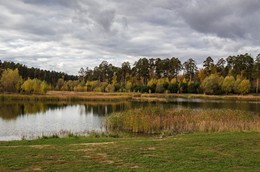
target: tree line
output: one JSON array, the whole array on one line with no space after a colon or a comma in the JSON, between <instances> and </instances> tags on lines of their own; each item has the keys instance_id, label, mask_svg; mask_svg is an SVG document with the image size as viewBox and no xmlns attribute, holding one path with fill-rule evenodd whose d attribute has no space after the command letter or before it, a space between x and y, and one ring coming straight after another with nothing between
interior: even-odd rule
<instances>
[{"instance_id":1,"label":"tree line","mask_svg":"<svg viewBox=\"0 0 260 172\"><path fill-rule=\"evenodd\" d=\"M76 81L78 80L78 76L69 75L65 73L40 69L32 67L30 68L22 64L8 61L3 61L3 63L0 59L0 92L5 92L26 93L30 93L39 94L46 93L48 89L49 90L51 89L55 89L59 79L61 78L66 81L67 80L71 80Z\"/></svg>"},{"instance_id":2,"label":"tree line","mask_svg":"<svg viewBox=\"0 0 260 172\"><path fill-rule=\"evenodd\" d=\"M29 70L35 71L29 75L25 69L21 70L21 66L26 67L22 65L18 65L11 62L14 67L4 67L0 66L2 71L7 68L14 70L18 70L23 80L27 79L28 83L23 82L24 86L15 91L26 92L24 88L28 87L33 84L34 80L44 81L49 85L48 89L69 91L122 92L162 93L201 93L217 95L218 94L238 94L259 93L260 63L260 54L254 58L247 53L234 56L230 56L226 58L222 58L215 62L210 56L205 59L203 63L203 67L198 68L196 61L191 58L182 63L179 59L175 57L163 59L159 58L141 58L131 66L129 62L123 62L119 68L105 61L103 61L93 69L87 68L80 68L78 76L71 76L63 73L59 73L51 71L43 71L39 69L31 68ZM4 90L3 85L3 74L1 74L1 80L2 90ZM36 75L41 72L46 74L40 74ZM52 75L48 75L51 73L55 73ZM1 63L0 64L1 65L7 62Z\"/></svg>"},{"instance_id":3,"label":"tree line","mask_svg":"<svg viewBox=\"0 0 260 172\"><path fill-rule=\"evenodd\" d=\"M59 79L62 78L65 80L77 80L79 76L69 75L63 72L58 72L54 71L44 70L32 67L28 67L25 65L19 63L15 63L10 61L3 61L3 63L0 59L0 77L4 70L8 69L12 69L13 70L18 69L19 73L23 80L25 80L28 78L34 79L38 79L44 81L45 81L49 84L54 86L55 85L56 85Z\"/></svg>"},{"instance_id":4,"label":"tree line","mask_svg":"<svg viewBox=\"0 0 260 172\"><path fill-rule=\"evenodd\" d=\"M259 93L260 63L260 53L255 59L246 53L234 56L230 56L225 59L221 58L216 62L209 56L204 60L202 68L198 68L195 60L191 58L182 63L179 59L175 57L163 59L159 58L153 59L141 58L131 67L130 62L123 62L121 67L114 66L106 61L104 61L93 69L85 68L81 68L79 71L79 80L84 84L84 90L89 91L116 92L129 92L166 93L194 93L217 94L236 94Z\"/></svg>"}]
</instances>

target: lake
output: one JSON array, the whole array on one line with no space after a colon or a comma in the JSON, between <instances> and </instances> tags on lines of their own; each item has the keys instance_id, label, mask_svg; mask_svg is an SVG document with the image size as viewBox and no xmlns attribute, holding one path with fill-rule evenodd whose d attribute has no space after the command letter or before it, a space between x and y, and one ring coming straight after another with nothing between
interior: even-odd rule
<instances>
[{"instance_id":1,"label":"lake","mask_svg":"<svg viewBox=\"0 0 260 172\"><path fill-rule=\"evenodd\" d=\"M22 102L0 102L0 140L18 140L22 138L29 139L44 135L49 135L57 133L64 133L68 132L82 134L92 131L105 131L104 123L106 116L114 112L120 112L129 109L147 107L155 107L153 106L164 108L181 108L185 107L188 108L211 109L230 109L256 112L259 116L260 112L260 103L252 101L249 102L245 101L223 100L190 99L180 98L173 98L170 103L165 103L159 102L155 103L139 102L120 102L116 103L108 102L86 102L72 103L74 104L63 102Z\"/></svg>"}]
</instances>

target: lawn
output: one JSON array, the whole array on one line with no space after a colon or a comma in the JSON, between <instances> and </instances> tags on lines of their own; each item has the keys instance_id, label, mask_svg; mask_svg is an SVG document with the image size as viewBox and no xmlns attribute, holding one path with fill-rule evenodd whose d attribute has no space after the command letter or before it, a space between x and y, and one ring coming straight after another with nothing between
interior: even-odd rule
<instances>
[{"instance_id":1,"label":"lawn","mask_svg":"<svg viewBox=\"0 0 260 172\"><path fill-rule=\"evenodd\" d=\"M22 141L0 142L0 171L259 171L260 167L260 132L225 132L223 133L206 133L184 134L163 138L156 136L151 136L147 137L143 136L115 138L109 137L77 137L40 139L29 141Z\"/></svg>"}]
</instances>

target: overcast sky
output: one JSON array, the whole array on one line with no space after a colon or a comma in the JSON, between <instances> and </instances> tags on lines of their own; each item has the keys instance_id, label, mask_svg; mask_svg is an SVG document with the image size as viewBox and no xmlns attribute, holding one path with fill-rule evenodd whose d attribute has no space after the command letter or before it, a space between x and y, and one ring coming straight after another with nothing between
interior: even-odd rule
<instances>
[{"instance_id":1,"label":"overcast sky","mask_svg":"<svg viewBox=\"0 0 260 172\"><path fill-rule=\"evenodd\" d=\"M77 74L81 66L93 68L105 60L119 67L123 61L128 61L132 64L141 57L154 58L178 57L183 62L189 58L194 58L199 66L210 55L216 62L219 58L244 53L250 53L254 58L260 51L260 0L187 0L183 1L177 0L0 0L0 59L22 63L30 67L37 67L50 70L62 71L71 74Z\"/></svg>"}]
</instances>

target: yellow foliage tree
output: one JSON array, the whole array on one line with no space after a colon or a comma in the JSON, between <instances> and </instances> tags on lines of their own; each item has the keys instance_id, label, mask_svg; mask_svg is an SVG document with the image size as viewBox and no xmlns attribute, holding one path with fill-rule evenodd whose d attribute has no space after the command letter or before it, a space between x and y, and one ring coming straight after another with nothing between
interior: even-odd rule
<instances>
[{"instance_id":1,"label":"yellow foliage tree","mask_svg":"<svg viewBox=\"0 0 260 172\"><path fill-rule=\"evenodd\" d=\"M22 78L19 74L19 73L18 69L13 70L11 69L6 69L2 74L2 76L0 82L2 86L4 91L9 92L18 92L20 88L22 82Z\"/></svg>"}]
</instances>

